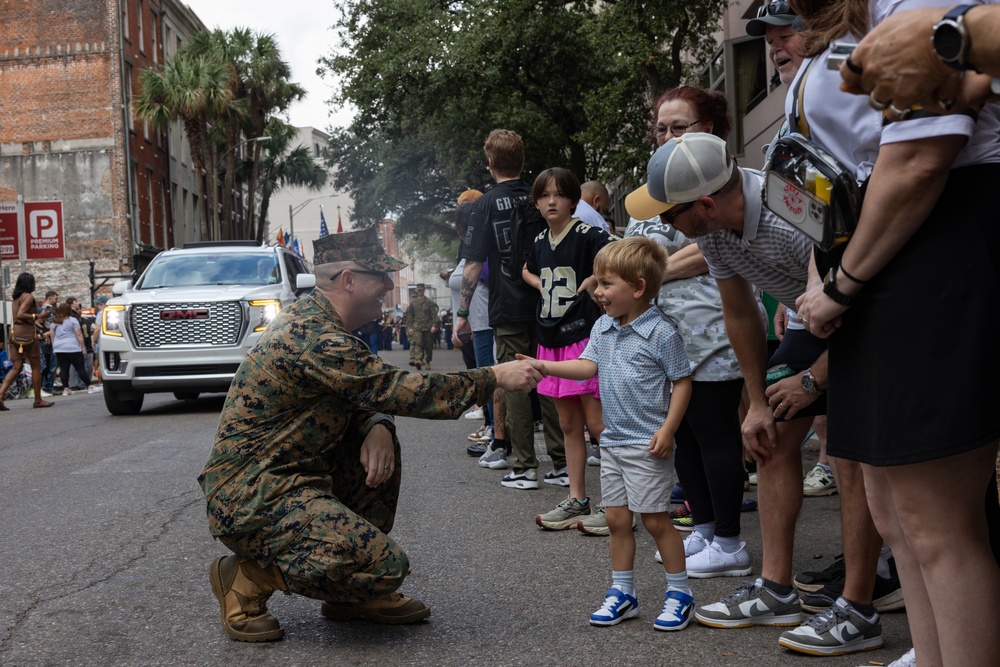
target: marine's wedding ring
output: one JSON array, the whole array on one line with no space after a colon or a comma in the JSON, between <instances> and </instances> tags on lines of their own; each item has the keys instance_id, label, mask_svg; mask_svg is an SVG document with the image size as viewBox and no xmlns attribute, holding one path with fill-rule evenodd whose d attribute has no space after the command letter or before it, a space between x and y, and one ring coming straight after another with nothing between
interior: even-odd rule
<instances>
[{"instance_id":1,"label":"marine's wedding ring","mask_svg":"<svg viewBox=\"0 0 1000 667\"><path fill-rule=\"evenodd\" d=\"M869 96L869 103L871 107L877 110L881 111L885 109L889 106L889 103L885 103L877 100L873 91Z\"/></svg>"},{"instance_id":2,"label":"marine's wedding ring","mask_svg":"<svg viewBox=\"0 0 1000 667\"><path fill-rule=\"evenodd\" d=\"M904 110L899 109L890 103L888 106L889 110L893 112L901 120L905 120L912 115L912 108L902 109Z\"/></svg>"},{"instance_id":3,"label":"marine's wedding ring","mask_svg":"<svg viewBox=\"0 0 1000 667\"><path fill-rule=\"evenodd\" d=\"M860 76L863 72L862 68L856 64L851 60L850 55L845 58L845 64L848 69L852 72Z\"/></svg>"},{"instance_id":4,"label":"marine's wedding ring","mask_svg":"<svg viewBox=\"0 0 1000 667\"><path fill-rule=\"evenodd\" d=\"M950 111L955 104L957 100L953 98L946 100L938 100L938 102L945 111Z\"/></svg>"}]
</instances>

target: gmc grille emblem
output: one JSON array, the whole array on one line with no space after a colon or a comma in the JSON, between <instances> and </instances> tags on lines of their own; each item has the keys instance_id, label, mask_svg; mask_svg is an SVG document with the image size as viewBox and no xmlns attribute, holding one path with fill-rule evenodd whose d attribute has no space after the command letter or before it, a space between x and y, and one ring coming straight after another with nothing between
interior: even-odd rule
<instances>
[{"instance_id":1,"label":"gmc grille emblem","mask_svg":"<svg viewBox=\"0 0 1000 667\"><path fill-rule=\"evenodd\" d=\"M177 309L175 310L166 310L160 311L160 319L169 321L182 320L200 320L209 319L209 309Z\"/></svg>"}]
</instances>

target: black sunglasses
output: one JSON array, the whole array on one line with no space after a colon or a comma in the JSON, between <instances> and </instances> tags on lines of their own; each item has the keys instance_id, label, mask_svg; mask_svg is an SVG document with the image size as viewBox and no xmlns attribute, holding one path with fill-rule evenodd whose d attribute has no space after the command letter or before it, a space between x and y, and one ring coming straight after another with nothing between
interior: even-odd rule
<instances>
[{"instance_id":1,"label":"black sunglasses","mask_svg":"<svg viewBox=\"0 0 1000 667\"><path fill-rule=\"evenodd\" d=\"M661 219L669 224L674 224L674 221L681 215L693 206L695 202L689 202L691 203L681 204L673 207L666 212L660 215Z\"/></svg>"},{"instance_id":2,"label":"black sunglasses","mask_svg":"<svg viewBox=\"0 0 1000 667\"><path fill-rule=\"evenodd\" d=\"M391 271L378 271L354 269L345 269L338 272L331 276L330 280L333 281L345 271L350 271L355 274L361 274L379 276L385 281L391 277Z\"/></svg>"},{"instance_id":3,"label":"black sunglasses","mask_svg":"<svg viewBox=\"0 0 1000 667\"><path fill-rule=\"evenodd\" d=\"M794 15L794 12L791 8L788 2L778 1L774 1L761 6L757 12L757 18L762 18L768 15L774 16L777 15Z\"/></svg>"}]
</instances>

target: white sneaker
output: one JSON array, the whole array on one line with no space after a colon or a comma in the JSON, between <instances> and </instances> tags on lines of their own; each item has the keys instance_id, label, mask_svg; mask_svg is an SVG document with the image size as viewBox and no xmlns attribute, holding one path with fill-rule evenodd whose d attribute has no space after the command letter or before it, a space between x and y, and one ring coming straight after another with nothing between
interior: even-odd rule
<instances>
[{"instance_id":1,"label":"white sneaker","mask_svg":"<svg viewBox=\"0 0 1000 667\"><path fill-rule=\"evenodd\" d=\"M708 547L709 543L699 532L691 532L688 536L684 538L683 542L685 550L685 556L688 558L702 551Z\"/></svg>"},{"instance_id":2,"label":"white sneaker","mask_svg":"<svg viewBox=\"0 0 1000 667\"><path fill-rule=\"evenodd\" d=\"M712 542L705 549L686 559L686 569L690 578L710 578L727 576L745 576L750 574L752 570L745 542L741 542L738 551L732 554L724 552L717 542Z\"/></svg>"},{"instance_id":3,"label":"white sneaker","mask_svg":"<svg viewBox=\"0 0 1000 667\"><path fill-rule=\"evenodd\" d=\"M888 667L916 667L917 664L915 654L915 649L912 648L898 659L888 664Z\"/></svg>"},{"instance_id":4,"label":"white sneaker","mask_svg":"<svg viewBox=\"0 0 1000 667\"><path fill-rule=\"evenodd\" d=\"M100 385L91 384L87 390L88 394L100 393L104 388Z\"/></svg>"},{"instance_id":5,"label":"white sneaker","mask_svg":"<svg viewBox=\"0 0 1000 667\"><path fill-rule=\"evenodd\" d=\"M72 391L67 388L62 390L62 396L70 396L72 395ZM43 391L43 395L44 397L44 393Z\"/></svg>"},{"instance_id":6,"label":"white sneaker","mask_svg":"<svg viewBox=\"0 0 1000 667\"><path fill-rule=\"evenodd\" d=\"M44 398L48 398L53 396L53 394L43 389L42 391L41 389L41 396Z\"/></svg>"},{"instance_id":7,"label":"white sneaker","mask_svg":"<svg viewBox=\"0 0 1000 667\"><path fill-rule=\"evenodd\" d=\"M803 493L805 496L818 497L831 495L837 492L837 484L831 472L826 469L823 465L817 463L807 475L804 480L803 485Z\"/></svg>"},{"instance_id":8,"label":"white sneaker","mask_svg":"<svg viewBox=\"0 0 1000 667\"><path fill-rule=\"evenodd\" d=\"M478 407L472 410L471 410L464 415L464 418L471 420L483 419L484 415L483 409Z\"/></svg>"}]
</instances>

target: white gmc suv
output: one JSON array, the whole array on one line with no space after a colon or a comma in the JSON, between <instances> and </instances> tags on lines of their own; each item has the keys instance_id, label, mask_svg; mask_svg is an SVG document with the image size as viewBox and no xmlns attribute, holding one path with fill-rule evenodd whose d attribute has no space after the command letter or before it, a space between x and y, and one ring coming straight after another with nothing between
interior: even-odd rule
<instances>
[{"instance_id":1,"label":"white gmc suv","mask_svg":"<svg viewBox=\"0 0 1000 667\"><path fill-rule=\"evenodd\" d=\"M162 252L156 256L134 285L129 280L116 283L103 314L99 344L100 366L106 406L113 415L132 415L140 412L145 393L171 392L180 400L197 398L201 392L227 392L240 363L278 312L315 284L310 265L282 246L262 246L253 242L230 241L197 243Z\"/></svg>"}]
</instances>

